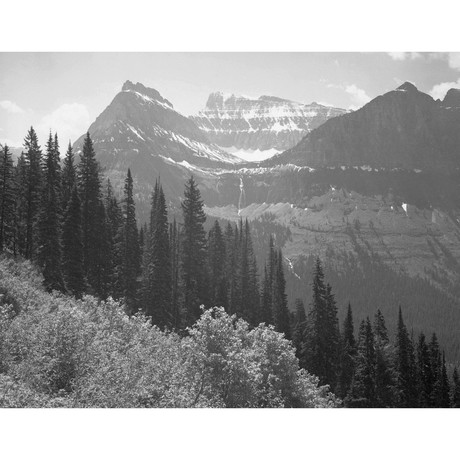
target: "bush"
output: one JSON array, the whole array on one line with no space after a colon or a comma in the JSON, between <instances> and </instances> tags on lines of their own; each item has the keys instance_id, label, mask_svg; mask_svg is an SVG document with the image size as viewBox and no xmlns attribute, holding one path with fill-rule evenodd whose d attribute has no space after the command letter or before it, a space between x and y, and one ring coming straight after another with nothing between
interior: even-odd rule
<instances>
[{"instance_id":1,"label":"bush","mask_svg":"<svg viewBox=\"0 0 460 460\"><path fill-rule=\"evenodd\" d=\"M18 263L3 259L0 263L0 289L11 302L0 305L0 407L333 407L337 403L326 387L319 387L317 379L299 368L291 343L270 327L263 325L251 330L246 322L228 314L221 308L204 309L200 318L184 337L152 327L143 315L127 316L121 303L112 300L100 301L90 296L77 300L62 295L45 293L40 286L42 281L29 263Z\"/></svg>"}]
</instances>

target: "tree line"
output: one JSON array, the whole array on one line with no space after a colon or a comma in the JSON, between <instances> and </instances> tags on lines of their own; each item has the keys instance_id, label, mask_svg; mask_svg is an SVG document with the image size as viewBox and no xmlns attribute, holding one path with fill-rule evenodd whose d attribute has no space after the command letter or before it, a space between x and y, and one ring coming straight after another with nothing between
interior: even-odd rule
<instances>
[{"instance_id":1,"label":"tree line","mask_svg":"<svg viewBox=\"0 0 460 460\"><path fill-rule=\"evenodd\" d=\"M200 306L223 306L228 313L236 314L254 327L263 322L274 325L276 330L290 338L290 326L283 268L283 256L271 238L263 280L260 281L248 220L228 225L223 229L217 220L209 232L203 228L206 219L199 189L192 176L187 182L181 204L182 222L169 221L165 196L160 181L156 182L151 199L150 221L138 229L133 188L133 178L128 168L122 197L119 201L109 179L104 186L90 134L86 135L78 163L70 143L61 166L58 136L50 134L43 154L36 133L32 126L24 140L24 149L15 166L8 146L2 147L0 163L0 251L7 251L33 261L42 269L45 290L64 292L79 298L88 293L102 299L123 299L129 314L141 311L151 318L151 322L161 328L180 330L193 325L201 314Z\"/></svg>"},{"instance_id":2,"label":"tree line","mask_svg":"<svg viewBox=\"0 0 460 460\"><path fill-rule=\"evenodd\" d=\"M404 407L408 408L425 407L460 407L460 381L457 368L454 368L451 381L448 376L445 357L435 333L428 339L422 331L416 339L410 334L404 322L400 306L397 328L392 342L383 315L379 309L372 320L368 317L360 322L357 339L355 338L352 308L350 303L342 328L339 328L336 303L330 285L326 283L321 261L316 259L313 281L313 291L311 307L307 315L302 300L296 300L296 312L293 321L293 340L301 366L320 378L320 384L328 384L333 392L342 399L345 407Z\"/></svg>"}]
</instances>

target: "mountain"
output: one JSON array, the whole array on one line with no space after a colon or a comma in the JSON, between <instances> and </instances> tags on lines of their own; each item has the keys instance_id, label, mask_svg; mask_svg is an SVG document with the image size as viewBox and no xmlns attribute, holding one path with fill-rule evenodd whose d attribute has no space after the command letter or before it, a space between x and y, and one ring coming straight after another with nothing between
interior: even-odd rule
<instances>
[{"instance_id":1,"label":"mountain","mask_svg":"<svg viewBox=\"0 0 460 460\"><path fill-rule=\"evenodd\" d=\"M261 161L294 146L308 133L329 119L344 114L346 110L321 105L314 102L310 104L304 104L271 96L261 96L257 99L242 96L226 95L220 91L209 96L205 109L195 116L190 117L212 142L218 145L223 149L247 161Z\"/></svg>"},{"instance_id":2,"label":"mountain","mask_svg":"<svg viewBox=\"0 0 460 460\"><path fill-rule=\"evenodd\" d=\"M374 99L357 111L344 116L331 119L310 133L293 148L269 160L267 164L291 163L313 167L367 166L373 168L400 168L412 170L448 170L460 168L460 98L458 90L450 90L443 101L435 100L430 96L420 91L412 84L407 82L396 89Z\"/></svg>"},{"instance_id":3,"label":"mountain","mask_svg":"<svg viewBox=\"0 0 460 460\"><path fill-rule=\"evenodd\" d=\"M193 121L174 110L173 105L156 90L137 83L126 81L119 92L108 106L89 127L89 132L93 140L97 158L116 187L120 186L126 176L127 168L131 168L139 201L144 204L148 203L156 178L161 177L165 192L170 196L179 197L183 191L183 184L192 167L220 167L231 166L242 161L208 141L207 137L198 128ZM74 143L74 150L78 154L82 149L84 134Z\"/></svg>"},{"instance_id":4,"label":"mountain","mask_svg":"<svg viewBox=\"0 0 460 460\"><path fill-rule=\"evenodd\" d=\"M381 308L390 325L396 323L399 302L415 332L423 330L429 333L435 329L444 342L449 344L449 356L460 360L460 345L454 325L460 321L460 172L460 115L459 92L451 89L442 101L436 101L408 83L373 100L359 110L329 119L303 137L297 145L280 154L258 164L243 162L218 146L216 138L196 117L186 118L174 110L172 104L154 90L127 82L108 107L89 128L97 155L106 176L111 178L120 191L129 166L133 174L138 218L144 223L149 213L150 197L156 178L160 176L172 215L181 216L179 205L187 178L193 174L198 183L210 223L215 219L238 222L240 218L249 218L254 232L254 244L260 267L263 266L269 235L274 233L276 244L283 248L290 307L298 296L308 305L311 295L310 288L313 256L318 255L327 262L327 275L335 291L340 315L350 300L359 321ZM268 132L268 121L253 116L250 128L241 129L241 139L264 139ZM219 139L219 146L267 147L274 144L238 144L230 135L227 146ZM221 111L231 98L215 97L207 104ZM273 139L283 142L281 131ZM81 138L74 147L81 148ZM229 126L236 120L228 118Z\"/></svg>"}]
</instances>

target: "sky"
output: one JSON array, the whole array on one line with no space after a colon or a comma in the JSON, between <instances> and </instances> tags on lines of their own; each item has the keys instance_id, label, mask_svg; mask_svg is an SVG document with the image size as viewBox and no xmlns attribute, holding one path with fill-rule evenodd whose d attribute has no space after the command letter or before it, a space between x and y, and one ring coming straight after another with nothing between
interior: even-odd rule
<instances>
[{"instance_id":1,"label":"sky","mask_svg":"<svg viewBox=\"0 0 460 460\"><path fill-rule=\"evenodd\" d=\"M405 81L412 81L420 90L441 99L450 87L460 88L460 53L421 53L417 52L377 53L311 53L158 53L9 53L1 52L0 57L0 142L15 147L21 146L31 124L38 132L40 143L44 145L50 131L58 133L61 145L75 141L110 103L127 79L156 89L173 104L176 110L186 115L195 114L204 107L210 92L221 91L254 97L270 95L305 103L316 102L343 108L357 109L375 97L397 87Z\"/></svg>"}]
</instances>

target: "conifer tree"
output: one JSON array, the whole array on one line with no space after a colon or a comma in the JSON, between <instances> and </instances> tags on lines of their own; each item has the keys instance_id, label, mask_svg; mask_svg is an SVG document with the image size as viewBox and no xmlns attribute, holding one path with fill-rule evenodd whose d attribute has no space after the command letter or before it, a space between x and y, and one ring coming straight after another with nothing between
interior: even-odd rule
<instances>
[{"instance_id":1,"label":"conifer tree","mask_svg":"<svg viewBox=\"0 0 460 460\"><path fill-rule=\"evenodd\" d=\"M15 198L16 190L15 177L12 158L11 154L7 145L4 145L0 152L0 252L2 252L6 247L15 248L16 218L16 196Z\"/></svg>"},{"instance_id":2,"label":"conifer tree","mask_svg":"<svg viewBox=\"0 0 460 460\"><path fill-rule=\"evenodd\" d=\"M62 205L64 210L66 210L75 186L77 182L75 162L73 150L69 140L69 143L65 158L64 157L62 172Z\"/></svg>"},{"instance_id":3,"label":"conifer tree","mask_svg":"<svg viewBox=\"0 0 460 460\"><path fill-rule=\"evenodd\" d=\"M41 151L35 131L32 126L25 137L24 144L26 150L25 155L26 164L25 204L25 220L24 224L25 230L24 256L30 259L34 258L36 254L36 230L38 215L40 207L41 195Z\"/></svg>"},{"instance_id":4,"label":"conifer tree","mask_svg":"<svg viewBox=\"0 0 460 460\"><path fill-rule=\"evenodd\" d=\"M375 407L376 403L375 384L375 370L376 362L374 336L369 318L362 321L360 326L355 371L352 381L349 394L346 399L345 402L348 407Z\"/></svg>"},{"instance_id":5,"label":"conifer tree","mask_svg":"<svg viewBox=\"0 0 460 460\"><path fill-rule=\"evenodd\" d=\"M28 169L25 152L22 152L18 160L15 172L16 196L16 239L15 249L21 255L25 256L26 252L27 218L28 204L27 200L28 190Z\"/></svg>"},{"instance_id":6,"label":"conifer tree","mask_svg":"<svg viewBox=\"0 0 460 460\"><path fill-rule=\"evenodd\" d=\"M152 322L160 327L174 327L174 322L173 313L171 310L171 257L166 202L163 190L160 184L157 181L152 199L152 203L150 227L149 246L146 262L146 275L144 287L145 309L146 314L152 318Z\"/></svg>"},{"instance_id":7,"label":"conifer tree","mask_svg":"<svg viewBox=\"0 0 460 460\"><path fill-rule=\"evenodd\" d=\"M313 283L313 295L311 307L308 317L307 339L305 343L304 356L306 369L319 377L322 384L329 384L333 390L337 382L338 372L339 340L339 334L336 304L329 285L325 285L323 269L319 257L316 260Z\"/></svg>"},{"instance_id":8,"label":"conifer tree","mask_svg":"<svg viewBox=\"0 0 460 460\"><path fill-rule=\"evenodd\" d=\"M64 286L61 265L61 221L62 217L61 200L61 183L59 157L59 149L57 136L53 137L50 133L46 148L46 154L43 175L44 182L41 191L41 200L38 218L38 240L37 257L38 263L43 270L44 284L45 288L50 291L55 290L64 291Z\"/></svg>"},{"instance_id":9,"label":"conifer tree","mask_svg":"<svg viewBox=\"0 0 460 460\"><path fill-rule=\"evenodd\" d=\"M180 313L180 288L179 284L180 278L180 240L178 227L175 218L170 225L169 237L170 251L171 283L171 327L175 330L179 329L181 324Z\"/></svg>"},{"instance_id":10,"label":"conifer tree","mask_svg":"<svg viewBox=\"0 0 460 460\"><path fill-rule=\"evenodd\" d=\"M273 297L274 287L274 279L276 263L276 252L274 246L273 236L270 235L267 261L264 268L264 273L261 303L260 309L261 313L260 315L261 321L268 325L269 324L274 324L274 301Z\"/></svg>"},{"instance_id":11,"label":"conifer tree","mask_svg":"<svg viewBox=\"0 0 460 460\"><path fill-rule=\"evenodd\" d=\"M276 258L276 263L274 271L273 284L273 314L275 330L284 334L289 341L291 338L289 313L287 305L287 297L285 291L286 285L283 268L283 258L281 249L279 249Z\"/></svg>"},{"instance_id":12,"label":"conifer tree","mask_svg":"<svg viewBox=\"0 0 460 460\"><path fill-rule=\"evenodd\" d=\"M387 329L383 315L380 310L377 310L374 321L375 364L375 403L376 407L392 407L395 403L395 384L391 360L392 354Z\"/></svg>"},{"instance_id":13,"label":"conifer tree","mask_svg":"<svg viewBox=\"0 0 460 460\"><path fill-rule=\"evenodd\" d=\"M107 274L98 272L100 266L106 266L102 259L107 257L107 254L102 254L101 249L99 245L102 233L106 232L105 223L105 215L103 220L101 215L106 214L101 209L100 181L98 167L92 142L89 133L87 133L80 158L80 162L78 166L78 186L80 195L82 228L83 260L84 273L93 292L97 295L101 294L103 279ZM100 228L101 224L105 228Z\"/></svg>"},{"instance_id":14,"label":"conifer tree","mask_svg":"<svg viewBox=\"0 0 460 460\"><path fill-rule=\"evenodd\" d=\"M422 332L419 336L417 347L417 383L418 403L420 407L432 407L433 377L431 367L430 353L429 350L424 333Z\"/></svg>"},{"instance_id":15,"label":"conifer tree","mask_svg":"<svg viewBox=\"0 0 460 460\"><path fill-rule=\"evenodd\" d=\"M80 202L76 184L75 184L64 215L64 219L62 235L63 256L62 263L63 276L67 291L77 298L81 298L84 292L85 286L83 267L83 253L81 229L81 221Z\"/></svg>"},{"instance_id":16,"label":"conifer tree","mask_svg":"<svg viewBox=\"0 0 460 460\"><path fill-rule=\"evenodd\" d=\"M341 349L339 369L339 374L338 385L335 393L341 398L345 398L349 391L354 373L356 350L356 343L354 335L354 328L352 310L349 302L346 316L343 325L343 331L341 337Z\"/></svg>"},{"instance_id":17,"label":"conifer tree","mask_svg":"<svg viewBox=\"0 0 460 460\"><path fill-rule=\"evenodd\" d=\"M260 301L260 295L258 273L258 268L253 245L250 227L247 218L246 220L244 230L244 239L245 243L244 245L248 269L248 274L247 293L245 296L244 301L246 306L244 309L248 314L249 323L256 327L261 322Z\"/></svg>"},{"instance_id":18,"label":"conifer tree","mask_svg":"<svg viewBox=\"0 0 460 460\"><path fill-rule=\"evenodd\" d=\"M450 408L450 387L449 380L447 374L445 355L443 351L440 377L439 405L438 403L437 407L444 408Z\"/></svg>"},{"instance_id":19,"label":"conifer tree","mask_svg":"<svg viewBox=\"0 0 460 460\"><path fill-rule=\"evenodd\" d=\"M413 345L405 325L403 321L401 308L400 306L399 310L395 349L395 364L394 364L396 376L397 407L417 407L416 375L415 370L415 358Z\"/></svg>"},{"instance_id":20,"label":"conifer tree","mask_svg":"<svg viewBox=\"0 0 460 460\"><path fill-rule=\"evenodd\" d=\"M457 367L455 367L453 371L452 381L451 392L451 407L454 408L460 408L460 379L458 373Z\"/></svg>"},{"instance_id":21,"label":"conifer tree","mask_svg":"<svg viewBox=\"0 0 460 460\"><path fill-rule=\"evenodd\" d=\"M114 193L110 180L108 178L105 199L105 205L108 228L108 245L110 246L111 262L111 271L110 293L112 297L119 298L123 296L122 252L123 226L123 214L119 203Z\"/></svg>"},{"instance_id":22,"label":"conifer tree","mask_svg":"<svg viewBox=\"0 0 460 460\"><path fill-rule=\"evenodd\" d=\"M217 220L215 220L214 224L208 235L208 261L210 277L210 303L214 306L222 306L228 311L227 298L227 283L225 274L226 260L226 252L224 236Z\"/></svg>"},{"instance_id":23,"label":"conifer tree","mask_svg":"<svg viewBox=\"0 0 460 460\"><path fill-rule=\"evenodd\" d=\"M109 223L103 202L100 199L97 204L95 225L98 230L94 242L96 248L91 255L90 271L94 273L91 283L88 281L95 295L102 299L106 299L111 293L111 289L113 277L112 267L113 267L109 233Z\"/></svg>"},{"instance_id":24,"label":"conifer tree","mask_svg":"<svg viewBox=\"0 0 460 460\"><path fill-rule=\"evenodd\" d=\"M185 187L184 198L181 204L184 222L181 237L181 278L183 293L183 305L185 325L189 326L195 322L200 315L200 304L208 304L207 297L207 278L206 255L206 235L203 225L206 219L200 192L195 181L192 176L187 182Z\"/></svg>"},{"instance_id":25,"label":"conifer tree","mask_svg":"<svg viewBox=\"0 0 460 460\"><path fill-rule=\"evenodd\" d=\"M301 356L304 340L305 342L305 335L306 321L307 319L305 311L304 303L301 299L297 298L295 301L295 312L293 332L292 336L293 344L296 350L296 355L299 360L301 360Z\"/></svg>"},{"instance_id":26,"label":"conifer tree","mask_svg":"<svg viewBox=\"0 0 460 460\"><path fill-rule=\"evenodd\" d=\"M121 268L122 291L129 312L132 313L136 310L138 285L137 278L140 270L139 261L139 249L138 232L135 213L135 206L133 192L133 181L130 169L128 171L124 188L123 213L123 234L121 256Z\"/></svg>"}]
</instances>

